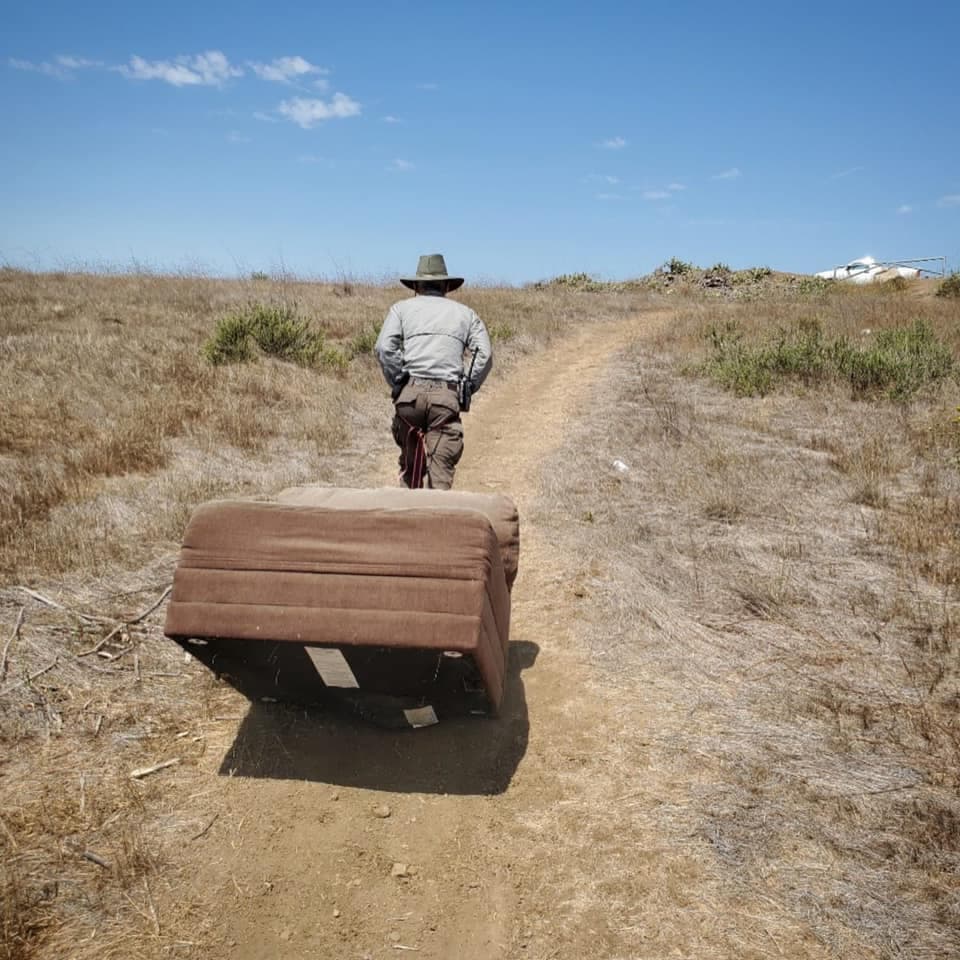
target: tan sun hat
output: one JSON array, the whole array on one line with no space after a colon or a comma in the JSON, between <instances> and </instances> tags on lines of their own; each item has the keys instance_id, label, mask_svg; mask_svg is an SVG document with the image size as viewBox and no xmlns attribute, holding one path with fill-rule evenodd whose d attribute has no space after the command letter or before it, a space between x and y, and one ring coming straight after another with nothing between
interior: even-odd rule
<instances>
[{"instance_id":1,"label":"tan sun hat","mask_svg":"<svg viewBox=\"0 0 960 960\"><path fill-rule=\"evenodd\" d=\"M453 277L448 275L444 258L442 254L431 254L420 256L415 277L401 277L400 282L410 289L415 290L417 284L421 282L438 281L444 280L448 282L448 290L455 290L461 286L465 280L461 277Z\"/></svg>"}]
</instances>

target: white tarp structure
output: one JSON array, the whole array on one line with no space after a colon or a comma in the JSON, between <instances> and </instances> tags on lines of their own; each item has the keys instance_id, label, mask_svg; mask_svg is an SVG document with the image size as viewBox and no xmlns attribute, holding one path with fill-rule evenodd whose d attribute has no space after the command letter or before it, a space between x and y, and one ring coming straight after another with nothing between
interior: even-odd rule
<instances>
[{"instance_id":1,"label":"white tarp structure","mask_svg":"<svg viewBox=\"0 0 960 960\"><path fill-rule=\"evenodd\" d=\"M817 278L846 281L856 284L865 284L890 280L899 277L914 279L923 274L945 276L945 258L940 257L915 259L886 262L878 261L869 255L840 266L816 273ZM933 263L943 264L940 270L934 270L914 266L910 264Z\"/></svg>"}]
</instances>

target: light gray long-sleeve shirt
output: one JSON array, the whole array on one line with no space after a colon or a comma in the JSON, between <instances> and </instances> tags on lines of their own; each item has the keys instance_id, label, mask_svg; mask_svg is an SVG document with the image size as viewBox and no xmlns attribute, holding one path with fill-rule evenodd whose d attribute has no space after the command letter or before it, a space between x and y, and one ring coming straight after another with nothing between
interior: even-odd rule
<instances>
[{"instance_id":1,"label":"light gray long-sleeve shirt","mask_svg":"<svg viewBox=\"0 0 960 960\"><path fill-rule=\"evenodd\" d=\"M476 351L471 380L473 393L479 389L492 367L492 350L489 335L480 317L467 306L439 295L420 294L393 304L388 312L374 349L388 384L393 387L405 372L415 378L457 381L463 372L464 350Z\"/></svg>"}]
</instances>

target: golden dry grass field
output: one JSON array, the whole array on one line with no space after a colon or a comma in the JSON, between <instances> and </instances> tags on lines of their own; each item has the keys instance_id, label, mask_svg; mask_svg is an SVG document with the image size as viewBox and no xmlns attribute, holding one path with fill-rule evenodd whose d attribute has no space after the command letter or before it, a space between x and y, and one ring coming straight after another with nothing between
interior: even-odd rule
<instances>
[{"instance_id":1,"label":"golden dry grass field","mask_svg":"<svg viewBox=\"0 0 960 960\"><path fill-rule=\"evenodd\" d=\"M278 708L253 729L244 703L162 638L163 604L184 523L194 505L217 496L271 494L295 482L369 486L393 482L388 400L368 345L397 289L281 278L227 281L201 277L45 275L0 270L0 957L388 957L407 947L426 957L948 957L960 951L960 703L958 627L960 304L924 285L847 290L759 277L721 290L680 281L609 285L568 282L523 289L466 289L462 294L493 331L498 363L469 420L460 484L516 496L525 536L515 603L513 696L499 721L391 738ZM307 365L257 354L247 363L211 365L202 353L219 320L257 304L287 309L324 337ZM346 776L360 751L374 758L374 775ZM387 821L369 819L386 794L394 811ZM417 868L398 881L390 867L404 856ZM317 741L341 764L316 766ZM175 759L152 775L130 773Z\"/></svg>"}]
</instances>

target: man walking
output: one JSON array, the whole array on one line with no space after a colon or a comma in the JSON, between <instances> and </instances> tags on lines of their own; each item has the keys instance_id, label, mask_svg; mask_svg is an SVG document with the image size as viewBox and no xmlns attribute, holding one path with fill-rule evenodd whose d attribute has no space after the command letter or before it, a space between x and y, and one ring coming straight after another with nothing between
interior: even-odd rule
<instances>
[{"instance_id":1,"label":"man walking","mask_svg":"<svg viewBox=\"0 0 960 960\"><path fill-rule=\"evenodd\" d=\"M442 254L420 256L415 278L401 278L401 283L416 293L415 297L395 303L388 312L374 349L396 404L392 432L400 450L401 481L408 487L429 486L436 489L450 489L464 447L460 409L468 409L470 395L480 389L492 366L492 351L488 332L478 315L466 305L446 299L446 294L461 287L464 278L449 276ZM472 355L464 369L465 352Z\"/></svg>"}]
</instances>

